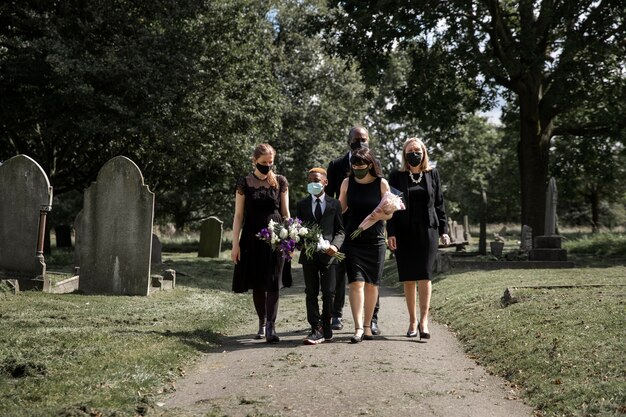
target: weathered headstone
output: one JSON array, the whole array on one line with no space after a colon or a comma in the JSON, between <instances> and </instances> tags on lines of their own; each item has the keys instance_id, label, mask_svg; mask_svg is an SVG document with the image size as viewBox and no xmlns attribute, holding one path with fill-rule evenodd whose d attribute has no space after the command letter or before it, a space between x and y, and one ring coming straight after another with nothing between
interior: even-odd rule
<instances>
[{"instance_id":1,"label":"weathered headstone","mask_svg":"<svg viewBox=\"0 0 626 417\"><path fill-rule=\"evenodd\" d=\"M464 229L463 238L465 242L469 242L470 236L469 227L469 223L468 216L466 215L463 216L463 221Z\"/></svg>"},{"instance_id":2,"label":"weathered headstone","mask_svg":"<svg viewBox=\"0 0 626 417\"><path fill-rule=\"evenodd\" d=\"M153 233L152 236L151 262L153 264L161 264L162 262L162 245L157 235Z\"/></svg>"},{"instance_id":3,"label":"weathered headstone","mask_svg":"<svg viewBox=\"0 0 626 417\"><path fill-rule=\"evenodd\" d=\"M96 181L84 192L84 206L77 231L80 267L79 289L87 293L140 295L148 295L150 284L150 264L154 208L154 195L145 184L141 172L135 163L126 157L118 156L108 161L100 170Z\"/></svg>"},{"instance_id":4,"label":"weathered headstone","mask_svg":"<svg viewBox=\"0 0 626 417\"><path fill-rule=\"evenodd\" d=\"M33 286L41 287L41 285L31 285L36 277L45 288L45 277L46 267L43 255L43 243L46 214L50 210L52 202L52 188L44 171L38 163L26 155L18 155L7 160L0 167L0 275L7 278L25 280L19 283L21 289L27 289Z\"/></svg>"},{"instance_id":5,"label":"weathered headstone","mask_svg":"<svg viewBox=\"0 0 626 417\"><path fill-rule=\"evenodd\" d=\"M551 177L546 191L546 207L544 229L544 236L550 236L555 235L556 225L557 192L555 177Z\"/></svg>"},{"instance_id":6,"label":"weathered headstone","mask_svg":"<svg viewBox=\"0 0 626 417\"><path fill-rule=\"evenodd\" d=\"M219 256L221 249L221 245L223 230L223 222L216 217L212 216L202 222L198 257L211 257L215 258Z\"/></svg>"},{"instance_id":7,"label":"weathered headstone","mask_svg":"<svg viewBox=\"0 0 626 417\"><path fill-rule=\"evenodd\" d=\"M532 229L531 227L527 225L523 225L522 228L521 236L520 249L525 251L529 251L532 249L533 245Z\"/></svg>"},{"instance_id":8,"label":"weathered headstone","mask_svg":"<svg viewBox=\"0 0 626 417\"><path fill-rule=\"evenodd\" d=\"M551 177L546 192L546 207L544 227L545 225L545 231L544 235L535 237L533 248L529 254L529 259L533 261L567 261L567 250L561 248L562 237L555 234L556 226L557 189L555 179Z\"/></svg>"}]
</instances>

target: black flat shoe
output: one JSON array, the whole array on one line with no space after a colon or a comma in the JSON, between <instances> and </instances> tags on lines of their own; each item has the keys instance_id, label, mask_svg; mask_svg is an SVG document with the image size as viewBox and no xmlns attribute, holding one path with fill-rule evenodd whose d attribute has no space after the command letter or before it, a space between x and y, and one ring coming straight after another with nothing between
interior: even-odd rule
<instances>
[{"instance_id":1,"label":"black flat shoe","mask_svg":"<svg viewBox=\"0 0 626 417\"><path fill-rule=\"evenodd\" d=\"M421 330L421 326L422 325L418 324L418 328L420 339L430 339L430 333L422 332Z\"/></svg>"}]
</instances>

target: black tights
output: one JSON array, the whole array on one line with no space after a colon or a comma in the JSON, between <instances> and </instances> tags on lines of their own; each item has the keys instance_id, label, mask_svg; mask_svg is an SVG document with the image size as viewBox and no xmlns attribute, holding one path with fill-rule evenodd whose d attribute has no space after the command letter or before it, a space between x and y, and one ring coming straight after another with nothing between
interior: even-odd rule
<instances>
[{"instance_id":1,"label":"black tights","mask_svg":"<svg viewBox=\"0 0 626 417\"><path fill-rule=\"evenodd\" d=\"M260 322L266 322L266 318L268 322L275 322L277 317L279 295L279 291L274 291L256 290L253 290L253 300L258 317Z\"/></svg>"}]
</instances>

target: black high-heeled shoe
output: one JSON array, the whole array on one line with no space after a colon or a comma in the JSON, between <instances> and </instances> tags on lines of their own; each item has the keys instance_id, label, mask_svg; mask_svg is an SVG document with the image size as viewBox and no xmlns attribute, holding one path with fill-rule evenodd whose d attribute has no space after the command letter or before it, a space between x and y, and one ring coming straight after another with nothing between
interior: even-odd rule
<instances>
[{"instance_id":1,"label":"black high-heeled shoe","mask_svg":"<svg viewBox=\"0 0 626 417\"><path fill-rule=\"evenodd\" d=\"M420 338L420 340L423 339L430 339L430 333L422 332L421 328L421 324L418 323L418 330Z\"/></svg>"},{"instance_id":2,"label":"black high-heeled shoe","mask_svg":"<svg viewBox=\"0 0 626 417\"><path fill-rule=\"evenodd\" d=\"M364 341L365 340L373 340L374 338L373 334L369 335L366 335L364 332L362 337ZM367 326L365 325L362 327L367 328L371 328L371 326Z\"/></svg>"},{"instance_id":3,"label":"black high-heeled shoe","mask_svg":"<svg viewBox=\"0 0 626 417\"><path fill-rule=\"evenodd\" d=\"M357 334L359 330L363 331L363 328L357 328L359 329L355 329L355 333L352 337L351 335L350 342L353 343L358 343L362 341L363 339L363 333L362 333L359 335L357 335Z\"/></svg>"},{"instance_id":4,"label":"black high-heeled shoe","mask_svg":"<svg viewBox=\"0 0 626 417\"><path fill-rule=\"evenodd\" d=\"M409 329L406 334L406 337L412 338L413 337L417 337L418 335L418 330L415 330L411 331L409 326Z\"/></svg>"}]
</instances>

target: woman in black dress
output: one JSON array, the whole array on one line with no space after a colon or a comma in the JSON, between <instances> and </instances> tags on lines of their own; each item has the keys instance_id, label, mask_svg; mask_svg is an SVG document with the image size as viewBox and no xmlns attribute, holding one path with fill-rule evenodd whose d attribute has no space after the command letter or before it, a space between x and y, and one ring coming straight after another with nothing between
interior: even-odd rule
<instances>
[{"instance_id":1,"label":"woman in black dress","mask_svg":"<svg viewBox=\"0 0 626 417\"><path fill-rule=\"evenodd\" d=\"M265 337L267 342L276 343L279 339L275 332L274 324L277 316L280 281L284 264L284 260L278 251L273 251L269 245L255 235L267 227L270 220L278 222L290 216L288 202L288 183L285 177L273 173L272 168L276 151L268 144L259 144L254 151L252 159L254 172L238 180L236 186L235 212L233 222L233 245L231 257L235 264L232 291L241 293L252 289L255 308L259 319L259 327L256 339Z\"/></svg>"},{"instance_id":2,"label":"woman in black dress","mask_svg":"<svg viewBox=\"0 0 626 417\"><path fill-rule=\"evenodd\" d=\"M349 299L355 327L355 332L351 339L354 344L364 339L372 339L371 322L378 295L378 288L382 277L386 248L383 220L380 220L353 239L350 236L358 227L361 222L378 206L383 195L390 189L386 180L382 178L382 174L373 154L368 148L362 148L353 152L351 159L351 171L348 177L341 183L339 199L344 213L349 207L350 213L345 227L346 237L342 249L345 253L346 270L349 286Z\"/></svg>"},{"instance_id":3,"label":"woman in black dress","mask_svg":"<svg viewBox=\"0 0 626 417\"><path fill-rule=\"evenodd\" d=\"M406 210L396 211L393 216L387 223L388 242L390 249L394 251L399 275L399 280L404 283L404 290L410 321L406 337L416 337L419 333L420 339L429 339L428 318L431 294L431 277L438 247L438 240L447 245L451 242L448 235L443 196L438 170L430 165L427 150L423 143L418 138L409 138L403 146L402 159L402 167L390 174L389 185L403 192ZM416 281L419 298L420 318L417 322L416 291Z\"/></svg>"}]
</instances>

